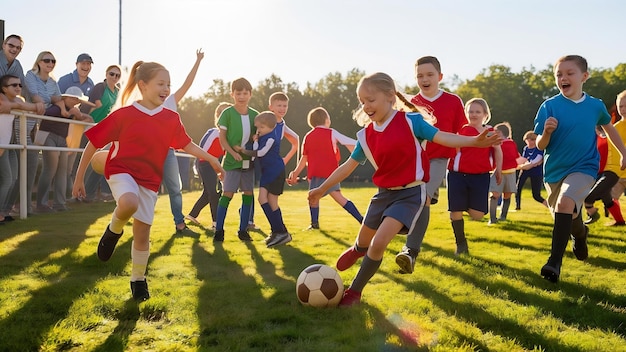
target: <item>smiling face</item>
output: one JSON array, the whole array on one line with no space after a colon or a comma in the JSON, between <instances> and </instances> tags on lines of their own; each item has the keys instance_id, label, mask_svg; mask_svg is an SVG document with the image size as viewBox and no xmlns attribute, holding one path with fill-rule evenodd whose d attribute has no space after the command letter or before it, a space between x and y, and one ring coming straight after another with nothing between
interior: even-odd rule
<instances>
[{"instance_id":1,"label":"smiling face","mask_svg":"<svg viewBox=\"0 0 626 352\"><path fill-rule=\"evenodd\" d=\"M566 97L573 100L581 99L582 95L582 88L583 84L587 79L589 75L588 72L583 72L574 60L560 61L555 65L554 72L556 84L560 92Z\"/></svg>"},{"instance_id":2,"label":"smiling face","mask_svg":"<svg viewBox=\"0 0 626 352\"><path fill-rule=\"evenodd\" d=\"M89 61L83 61L76 63L76 67L79 78L80 77L81 81L87 78L92 68L92 63Z\"/></svg>"},{"instance_id":3,"label":"smiling face","mask_svg":"<svg viewBox=\"0 0 626 352\"><path fill-rule=\"evenodd\" d=\"M269 110L273 112L276 116L278 121L282 121L283 117L285 116L288 110L288 101L282 100L275 100L271 102L269 106Z\"/></svg>"},{"instance_id":4,"label":"smiling face","mask_svg":"<svg viewBox=\"0 0 626 352\"><path fill-rule=\"evenodd\" d=\"M9 78L5 86L1 87L4 94L10 101L12 101L19 95L21 95L22 90L21 81L19 78Z\"/></svg>"},{"instance_id":5,"label":"smiling face","mask_svg":"<svg viewBox=\"0 0 626 352\"><path fill-rule=\"evenodd\" d=\"M53 71L56 64L56 60L52 54L48 53L46 53L38 63L39 67L41 73L48 75Z\"/></svg>"},{"instance_id":6,"label":"smiling face","mask_svg":"<svg viewBox=\"0 0 626 352\"><path fill-rule=\"evenodd\" d=\"M2 49L9 63L13 62L22 50L23 45L22 41L14 37L10 37L3 42Z\"/></svg>"},{"instance_id":7,"label":"smiling face","mask_svg":"<svg viewBox=\"0 0 626 352\"><path fill-rule=\"evenodd\" d=\"M437 71L436 67L431 63L425 63L423 64L418 64L415 68L416 79L421 92L425 96L431 98L437 94L439 90L439 83L442 79L443 75Z\"/></svg>"},{"instance_id":8,"label":"smiling face","mask_svg":"<svg viewBox=\"0 0 626 352\"><path fill-rule=\"evenodd\" d=\"M170 94L170 76L168 71L164 69L161 69L150 79L146 82L142 80L138 81L138 85L142 95L141 105L151 110L161 105Z\"/></svg>"},{"instance_id":9,"label":"smiling face","mask_svg":"<svg viewBox=\"0 0 626 352\"><path fill-rule=\"evenodd\" d=\"M383 124L391 115L393 111L393 105L395 101L395 96L390 93L386 93L376 88L372 85L365 82L360 85L357 91L358 98L362 106L362 110L369 118L372 121L379 125Z\"/></svg>"}]
</instances>

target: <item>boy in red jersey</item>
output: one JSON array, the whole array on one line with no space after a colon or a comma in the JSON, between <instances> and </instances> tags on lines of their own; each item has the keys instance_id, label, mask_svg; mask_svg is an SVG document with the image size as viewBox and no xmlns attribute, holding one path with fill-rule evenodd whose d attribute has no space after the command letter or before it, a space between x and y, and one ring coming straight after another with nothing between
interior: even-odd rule
<instances>
[{"instance_id":1,"label":"boy in red jersey","mask_svg":"<svg viewBox=\"0 0 626 352\"><path fill-rule=\"evenodd\" d=\"M496 173L492 175L489 188L491 195L489 202L489 209L490 217L489 224L496 224L498 220L502 221L506 220L511 200L511 195L516 192L516 179L517 161L520 156L516 143L512 140L511 125L507 122L503 122L495 125L494 129L504 139L501 145L502 153L502 181L499 185L496 181ZM499 197L502 196L502 202L501 213L499 219L496 216Z\"/></svg>"},{"instance_id":2,"label":"boy in red jersey","mask_svg":"<svg viewBox=\"0 0 626 352\"><path fill-rule=\"evenodd\" d=\"M420 91L410 102L415 105L426 109L437 118L434 126L441 131L453 133L458 133L467 122L462 101L457 95L447 92L439 88L439 84L443 77L439 60L433 56L425 56L418 59L415 66L416 78ZM430 180L426 183L427 197L424 208L413 232L408 234L405 245L396 257L396 262L399 266L402 273L412 273L414 268L415 260L418 254L429 223L430 213L430 204L438 203L438 190L444 179L448 162L456 153L455 149L429 141L426 145L426 154L429 159L429 168Z\"/></svg>"},{"instance_id":3,"label":"boy in red jersey","mask_svg":"<svg viewBox=\"0 0 626 352\"><path fill-rule=\"evenodd\" d=\"M307 133L303 140L302 155L294 171L290 172L288 182L290 184L295 184L299 175L306 166L307 168L307 178L309 182L309 189L314 189L323 183L326 179L338 166L340 155L337 145L337 143L344 145L351 153L357 141L338 132L330 127L331 121L328 113L323 107L318 107L311 110L308 115L308 123L312 130ZM336 184L325 193L328 194L361 224L363 217L356 207L351 201L344 197L340 190L340 185ZM308 229L319 229L319 201L315 202L309 202L311 218L311 224Z\"/></svg>"}]
</instances>

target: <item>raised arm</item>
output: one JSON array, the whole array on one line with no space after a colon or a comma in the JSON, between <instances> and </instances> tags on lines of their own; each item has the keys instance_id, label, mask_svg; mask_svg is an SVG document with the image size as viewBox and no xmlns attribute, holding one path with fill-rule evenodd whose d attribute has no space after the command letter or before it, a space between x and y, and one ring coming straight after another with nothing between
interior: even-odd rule
<instances>
[{"instance_id":1,"label":"raised arm","mask_svg":"<svg viewBox=\"0 0 626 352\"><path fill-rule=\"evenodd\" d=\"M201 48L196 51L197 57L193 67L187 76L181 87L174 93L174 96L176 104L180 102L191 86L194 80L198 70L201 61L204 57L204 53Z\"/></svg>"}]
</instances>

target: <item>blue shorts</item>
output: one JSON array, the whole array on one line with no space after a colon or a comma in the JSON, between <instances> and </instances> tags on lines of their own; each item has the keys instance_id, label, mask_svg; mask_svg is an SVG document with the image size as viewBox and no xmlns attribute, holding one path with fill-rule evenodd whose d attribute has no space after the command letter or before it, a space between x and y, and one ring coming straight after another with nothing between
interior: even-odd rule
<instances>
[{"instance_id":1,"label":"blue shorts","mask_svg":"<svg viewBox=\"0 0 626 352\"><path fill-rule=\"evenodd\" d=\"M448 202L448 210L452 212L465 211L472 209L482 212L486 214L488 211L488 205L490 178L490 173L476 174L469 174L461 173L449 170L447 178Z\"/></svg>"},{"instance_id":2,"label":"blue shorts","mask_svg":"<svg viewBox=\"0 0 626 352\"><path fill-rule=\"evenodd\" d=\"M364 225L373 229L378 229L384 218L388 216L400 222L404 225L400 233L411 233L422 210L426 199L426 184L421 184L414 187L398 190L391 190L380 188L377 194L372 197L363 221Z\"/></svg>"}]
</instances>

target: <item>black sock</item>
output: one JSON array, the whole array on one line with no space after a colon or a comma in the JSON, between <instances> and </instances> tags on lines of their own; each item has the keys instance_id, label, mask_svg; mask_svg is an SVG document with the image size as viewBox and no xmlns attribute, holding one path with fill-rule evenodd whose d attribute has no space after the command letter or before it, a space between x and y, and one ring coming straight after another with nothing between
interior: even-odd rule
<instances>
[{"instance_id":1,"label":"black sock","mask_svg":"<svg viewBox=\"0 0 626 352\"><path fill-rule=\"evenodd\" d=\"M362 292L364 287L377 271L381 264L383 259L377 261L373 260L366 255L365 255L360 268L350 287L351 290L358 292Z\"/></svg>"}]
</instances>

